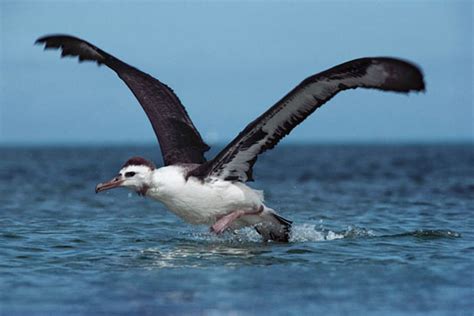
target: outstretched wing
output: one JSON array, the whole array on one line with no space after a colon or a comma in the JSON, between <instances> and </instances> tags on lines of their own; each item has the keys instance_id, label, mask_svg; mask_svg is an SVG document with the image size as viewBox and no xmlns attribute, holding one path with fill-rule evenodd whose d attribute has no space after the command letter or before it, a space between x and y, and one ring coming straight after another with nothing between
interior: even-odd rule
<instances>
[{"instance_id":1,"label":"outstretched wing","mask_svg":"<svg viewBox=\"0 0 474 316\"><path fill-rule=\"evenodd\" d=\"M127 64L84 40L69 35L50 35L38 39L35 44L45 44L45 49L62 49L61 56L78 56L80 62L85 61L95 61L99 65L104 64L116 72L131 90L148 116L159 142L165 165L180 163L205 163L204 153L210 148L204 142L188 115L184 107L174 92L167 86L155 78Z\"/></svg>"},{"instance_id":2,"label":"outstretched wing","mask_svg":"<svg viewBox=\"0 0 474 316\"><path fill-rule=\"evenodd\" d=\"M414 65L398 59L381 57L382 58L362 58L347 62L320 73L307 78L285 96L273 106L250 124L226 147L212 160L202 165L187 175L202 178L215 177L227 180L244 182L252 180L252 168L259 154L273 148L282 138L288 134L301 122L340 91L362 87L399 92L420 91L424 90L423 76L420 70Z\"/></svg>"}]
</instances>

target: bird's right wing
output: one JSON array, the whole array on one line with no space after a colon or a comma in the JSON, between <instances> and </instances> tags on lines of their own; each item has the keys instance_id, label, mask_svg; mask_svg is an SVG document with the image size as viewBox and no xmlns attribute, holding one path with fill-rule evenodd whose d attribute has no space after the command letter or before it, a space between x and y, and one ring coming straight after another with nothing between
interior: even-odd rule
<instances>
[{"instance_id":1,"label":"bird's right wing","mask_svg":"<svg viewBox=\"0 0 474 316\"><path fill-rule=\"evenodd\" d=\"M84 40L69 35L51 35L37 39L36 44L45 44L45 49L62 49L61 56L78 56L79 61L95 61L99 65L104 64L116 72L131 90L148 116L159 142L165 165L180 163L205 163L204 153L210 148L204 142L188 115L184 107L174 92L167 86L155 78L127 64Z\"/></svg>"},{"instance_id":2,"label":"bird's right wing","mask_svg":"<svg viewBox=\"0 0 474 316\"><path fill-rule=\"evenodd\" d=\"M211 178L220 178L226 180L243 182L252 180L252 168L259 154L274 147L285 136L312 113L339 92L360 87L399 92L419 91L424 90L423 76L420 70L413 64L395 58L378 57L380 58L363 58L350 61L310 77L306 79L259 117L248 125L237 137L212 160L191 171L187 176L194 176L202 179Z\"/></svg>"}]
</instances>

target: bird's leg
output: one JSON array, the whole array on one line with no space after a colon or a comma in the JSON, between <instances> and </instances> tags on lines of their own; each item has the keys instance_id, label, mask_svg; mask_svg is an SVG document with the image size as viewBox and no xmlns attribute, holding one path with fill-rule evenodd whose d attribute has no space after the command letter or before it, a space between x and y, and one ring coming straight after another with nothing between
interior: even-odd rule
<instances>
[{"instance_id":1,"label":"bird's leg","mask_svg":"<svg viewBox=\"0 0 474 316\"><path fill-rule=\"evenodd\" d=\"M223 232L236 220L243 216L250 215L256 215L260 214L263 210L263 206L259 206L261 207L256 210L237 210L223 216L218 219L211 228L211 231L217 234L219 234Z\"/></svg>"}]
</instances>

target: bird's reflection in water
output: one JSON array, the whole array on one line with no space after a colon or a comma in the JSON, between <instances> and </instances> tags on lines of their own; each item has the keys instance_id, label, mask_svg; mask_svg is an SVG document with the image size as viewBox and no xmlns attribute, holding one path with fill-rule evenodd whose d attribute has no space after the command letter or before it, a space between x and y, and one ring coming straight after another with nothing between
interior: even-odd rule
<instances>
[{"instance_id":1,"label":"bird's reflection in water","mask_svg":"<svg viewBox=\"0 0 474 316\"><path fill-rule=\"evenodd\" d=\"M259 264L266 265L272 256L265 256L272 252L272 245L267 243L262 243L259 239L259 235L255 241L238 235L230 235L226 238L216 237L210 234L198 233L200 234L193 234L192 240L187 238L177 241L173 244L169 243L155 247L148 248L141 250L139 258L147 262L147 268L172 268L187 267L204 268L212 266L233 266L252 265Z\"/></svg>"},{"instance_id":2,"label":"bird's reflection in water","mask_svg":"<svg viewBox=\"0 0 474 316\"><path fill-rule=\"evenodd\" d=\"M143 259L146 264L146 268L168 268L191 267L201 268L229 266L233 267L246 266L263 266L277 264L303 263L309 260L301 253L310 254L319 251L315 243L326 242L356 235L360 237L372 236L372 232L359 228L349 228L345 231L335 232L321 228L318 224L306 223L294 225L290 243L264 242L255 230L246 227L233 233L228 233L218 236L209 232L198 231L182 233L178 239L174 237L166 240L161 240L157 245L140 251L139 259ZM288 253L301 254L288 257Z\"/></svg>"}]
</instances>

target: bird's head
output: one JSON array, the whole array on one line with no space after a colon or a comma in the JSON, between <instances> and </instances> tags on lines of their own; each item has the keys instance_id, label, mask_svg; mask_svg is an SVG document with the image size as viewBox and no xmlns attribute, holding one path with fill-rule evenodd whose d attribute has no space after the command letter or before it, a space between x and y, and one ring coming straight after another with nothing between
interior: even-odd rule
<instances>
[{"instance_id":1,"label":"bird's head","mask_svg":"<svg viewBox=\"0 0 474 316\"><path fill-rule=\"evenodd\" d=\"M156 168L153 163L141 157L133 157L128 160L124 164L117 175L112 179L110 181L98 184L95 189L96 193L107 190L120 187L125 187L136 192L140 195L145 195L150 186L152 173Z\"/></svg>"}]
</instances>

